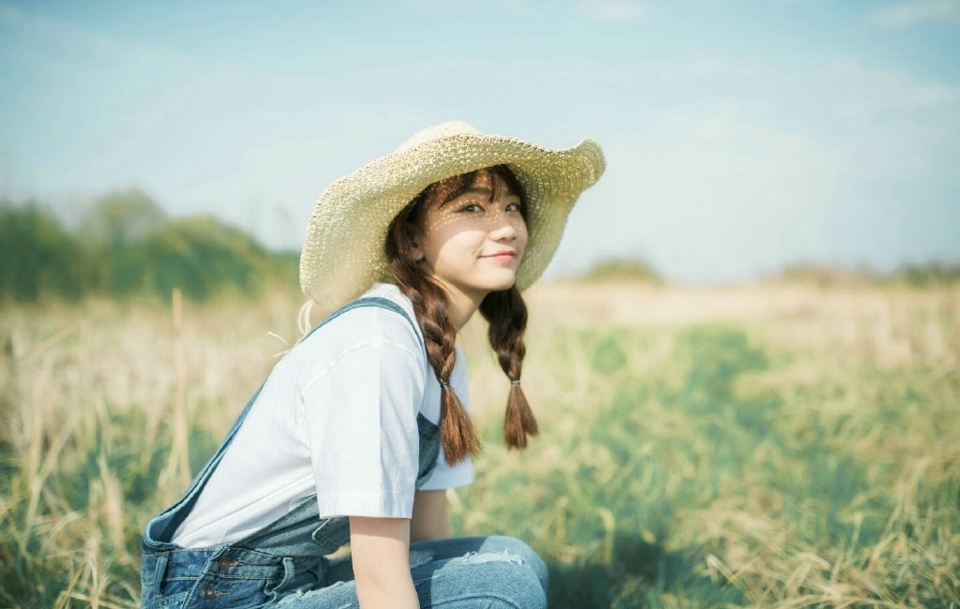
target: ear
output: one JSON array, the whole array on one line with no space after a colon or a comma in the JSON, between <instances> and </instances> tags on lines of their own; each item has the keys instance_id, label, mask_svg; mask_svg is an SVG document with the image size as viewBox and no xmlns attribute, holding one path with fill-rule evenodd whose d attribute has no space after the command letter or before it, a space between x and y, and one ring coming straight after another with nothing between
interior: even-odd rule
<instances>
[{"instance_id":1,"label":"ear","mask_svg":"<svg viewBox=\"0 0 960 609\"><path fill-rule=\"evenodd\" d=\"M420 263L425 258L425 254L421 245L423 237L421 229L413 223L407 223L404 229L406 238L409 248L410 259L415 263Z\"/></svg>"}]
</instances>

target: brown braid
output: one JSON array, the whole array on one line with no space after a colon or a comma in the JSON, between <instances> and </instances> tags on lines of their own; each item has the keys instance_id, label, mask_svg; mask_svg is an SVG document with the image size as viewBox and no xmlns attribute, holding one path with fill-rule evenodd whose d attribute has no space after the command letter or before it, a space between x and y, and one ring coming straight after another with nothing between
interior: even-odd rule
<instances>
[{"instance_id":1,"label":"brown braid","mask_svg":"<svg viewBox=\"0 0 960 609\"><path fill-rule=\"evenodd\" d=\"M489 293L481 303L479 309L484 318L489 322L488 337L492 348L497 354L501 368L511 381L511 386L504 423L504 439L508 447L522 449L527 446L528 436L536 436L539 432L538 425L524 393L519 384L525 352L524 336L527 320L527 309L518 289L514 286L508 290Z\"/></svg>"},{"instance_id":2,"label":"brown braid","mask_svg":"<svg viewBox=\"0 0 960 609\"><path fill-rule=\"evenodd\" d=\"M441 384L440 432L446 460L452 465L481 452L481 444L471 421L455 391L448 383L456 362L455 348L456 330L448 315L449 301L444 289L422 270L410 256L411 227L422 223L425 209L430 205L451 200L471 186L481 172L487 171L500 179L521 197L524 219L526 219L526 207L523 192L510 170L503 165L452 177L430 185L394 218L390 225L385 243L385 252L393 276L401 292L411 301L426 344L428 360ZM513 289L489 294L480 307L481 312L490 322L490 341L500 360L502 368L511 380L519 380L525 348L523 338L527 317L526 308L518 290ZM526 445L526 435L537 435L537 425L519 385L511 385L504 435L508 446L522 448Z\"/></svg>"}]
</instances>

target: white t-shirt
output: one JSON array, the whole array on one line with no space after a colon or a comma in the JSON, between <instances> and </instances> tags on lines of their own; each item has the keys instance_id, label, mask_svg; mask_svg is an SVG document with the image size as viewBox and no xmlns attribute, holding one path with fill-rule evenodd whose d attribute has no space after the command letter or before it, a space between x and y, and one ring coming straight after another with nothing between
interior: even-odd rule
<instances>
[{"instance_id":1,"label":"white t-shirt","mask_svg":"<svg viewBox=\"0 0 960 609\"><path fill-rule=\"evenodd\" d=\"M395 312L378 307L359 307L338 316L293 348L273 369L258 397L189 515L171 540L182 547L207 547L238 541L279 518L315 494L321 518L336 516L411 517L419 459L418 412L435 424L439 422L440 386L417 337L421 331ZM435 469L421 490L438 490L469 484L474 476L470 459L449 467L441 449ZM465 363L460 346L456 346L456 365L449 381L466 408L470 408ZM403 307L415 321L412 304L393 284L377 284L364 295L388 298Z\"/></svg>"}]
</instances>

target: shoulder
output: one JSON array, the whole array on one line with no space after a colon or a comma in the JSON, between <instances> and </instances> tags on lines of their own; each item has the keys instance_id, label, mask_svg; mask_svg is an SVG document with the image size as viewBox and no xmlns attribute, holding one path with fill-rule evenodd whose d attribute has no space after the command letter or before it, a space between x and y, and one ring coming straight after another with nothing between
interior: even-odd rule
<instances>
[{"instance_id":1,"label":"shoulder","mask_svg":"<svg viewBox=\"0 0 960 609\"><path fill-rule=\"evenodd\" d=\"M419 355L423 353L422 338L411 303L396 286L389 284L375 284L370 290L332 314L304 337L298 347L312 351L317 350L331 354L343 353L367 346L384 346L393 347Z\"/></svg>"},{"instance_id":2,"label":"shoulder","mask_svg":"<svg viewBox=\"0 0 960 609\"><path fill-rule=\"evenodd\" d=\"M347 305L350 309L343 315L352 324L370 324L370 328L376 328L378 332L373 338L401 348L412 349L419 353L423 351L423 339L411 301L394 284L378 283L360 297Z\"/></svg>"},{"instance_id":3,"label":"shoulder","mask_svg":"<svg viewBox=\"0 0 960 609\"><path fill-rule=\"evenodd\" d=\"M355 300L349 304L358 304L358 301L364 300L371 301L377 301L381 303L389 303L403 310L412 325L417 327L416 320L416 316L412 302L400 291L399 287L393 284L385 283L376 283L366 292L362 296ZM359 308L374 308L395 310L389 305L383 306L361 307Z\"/></svg>"},{"instance_id":4,"label":"shoulder","mask_svg":"<svg viewBox=\"0 0 960 609\"><path fill-rule=\"evenodd\" d=\"M312 387L317 383L330 378L339 379L352 378L358 374L369 380L376 378L386 379L410 376L426 379L427 358L413 315L393 298L379 296L401 307L400 309L382 303L359 306L354 301L326 319L296 345L287 356L287 365L294 370L300 386L304 388Z\"/></svg>"}]
</instances>

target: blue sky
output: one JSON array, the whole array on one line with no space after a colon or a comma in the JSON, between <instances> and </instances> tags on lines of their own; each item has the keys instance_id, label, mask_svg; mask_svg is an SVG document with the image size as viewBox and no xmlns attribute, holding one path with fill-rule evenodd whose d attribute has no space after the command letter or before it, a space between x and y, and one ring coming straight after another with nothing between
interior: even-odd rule
<instances>
[{"instance_id":1,"label":"blue sky","mask_svg":"<svg viewBox=\"0 0 960 609\"><path fill-rule=\"evenodd\" d=\"M601 142L608 157L608 173L578 203L549 275L579 272L602 256L641 256L674 280L695 284L741 281L798 261L890 268L904 262L960 259L960 0L720 0L693 2L618 0L400 0L393 2L33 2L0 4L0 197L45 200L68 220L106 191L134 187L147 191L173 216L209 211L247 229L271 247L299 248L311 206L328 183L396 147L419 128L457 118L484 131L525 138L553 147L568 147L587 135Z\"/></svg>"}]
</instances>

